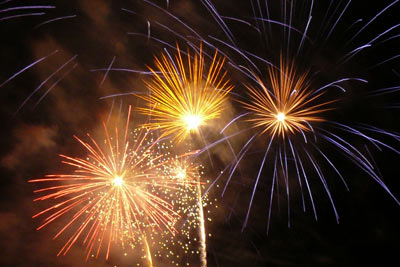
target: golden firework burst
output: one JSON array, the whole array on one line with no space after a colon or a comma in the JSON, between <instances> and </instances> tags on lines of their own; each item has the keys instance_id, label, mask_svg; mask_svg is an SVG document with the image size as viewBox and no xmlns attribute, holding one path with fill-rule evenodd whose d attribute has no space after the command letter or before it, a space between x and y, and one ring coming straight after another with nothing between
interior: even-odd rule
<instances>
[{"instance_id":1,"label":"golden firework burst","mask_svg":"<svg viewBox=\"0 0 400 267\"><path fill-rule=\"evenodd\" d=\"M223 104L227 99L227 94L231 91L233 87L227 77L227 72L222 70L225 61L225 57L220 57L216 51L209 67L207 68L201 45L199 53L191 56L189 50L187 52L187 57L184 59L178 45L175 60L167 54L161 54L161 58L155 57L156 69L149 67L153 75L152 79L145 82L150 91L150 95L140 96L146 103L147 107L137 109L143 114L151 115L151 122L145 125L151 128L160 128L163 132L163 136L172 135L175 140L181 141L186 138L190 132L196 132L200 126L206 125L208 121L220 117L223 108Z\"/></svg>"}]
</instances>

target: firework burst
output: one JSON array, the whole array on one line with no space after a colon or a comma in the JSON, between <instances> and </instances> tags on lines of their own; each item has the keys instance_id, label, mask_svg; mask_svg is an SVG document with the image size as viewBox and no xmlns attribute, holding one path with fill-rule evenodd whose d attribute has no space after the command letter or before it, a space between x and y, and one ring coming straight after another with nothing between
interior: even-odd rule
<instances>
[{"instance_id":1,"label":"firework burst","mask_svg":"<svg viewBox=\"0 0 400 267\"><path fill-rule=\"evenodd\" d=\"M327 111L334 109L331 104L338 101L336 96L327 101L322 97L324 93L319 89L315 89L310 85L311 81L307 80L307 74L297 75L294 64L284 61L281 56L280 68L269 67L269 87L264 83L255 74L256 86L247 86L249 98L248 102L237 100L250 112L245 113L248 119L256 133L247 141L238 154L230 169L230 174L223 191L224 193L239 163L252 146L257 143L257 136L262 136L268 135L267 144L255 182L243 228L247 225L256 190L264 169L268 168L266 163L269 159L272 164L272 183L271 187L268 220L268 229L271 213L272 204L275 194L279 194L280 182L283 186L287 200L288 223L290 227L290 197L291 185L296 179L301 191L303 209L305 212L305 200L303 190L308 192L316 220L317 214L311 186L309 180L315 173L321 182L333 208L338 223L339 217L327 180L326 171L320 166L328 164L340 178L348 190L350 190L340 170L331 159L331 153L322 150L322 146L329 145L349 159L382 186L393 198L399 204L399 202L387 187L380 176L368 150L364 151L351 144L344 136L349 133L366 139L377 147L383 146L398 153L396 149L350 126L329 119L323 115ZM391 133L375 129L376 132L387 135ZM375 128L366 127L367 131Z\"/></svg>"},{"instance_id":2,"label":"firework burst","mask_svg":"<svg viewBox=\"0 0 400 267\"><path fill-rule=\"evenodd\" d=\"M384 60L380 59L363 74L361 69L354 68L352 59L370 51L379 52L380 45L399 37L394 32L400 25L395 24L383 31L371 33L365 44L362 38L362 32L373 23L375 19L396 6L398 1L394 1L382 9L362 26L357 24L360 20L345 28L343 34L355 31L356 26L360 28L353 36L348 37L343 47L335 46L337 41L331 37L338 33L351 2L343 3L330 2L328 6L322 5L326 12L321 18L323 23L316 25L316 14L315 9L319 2L273 1L263 4L257 1L251 1L252 19L245 19L242 13L237 17L220 15L219 8L209 1L203 3L224 33L225 37L208 35L212 43L204 41L211 47L218 47L228 59L230 65L243 75L247 97L239 93L234 95L247 111L238 115L221 130L221 134L232 124L242 121L250 122L250 126L238 133L248 130L249 134L230 164L224 169L230 173L222 193L224 193L240 163L248 155L263 151L258 170L254 176L249 205L242 230L246 227L255 195L262 179L268 177L270 182L268 228L271 214L272 202L280 200L279 190L284 190L287 202L288 222L290 227L290 192L294 191L293 184L298 184L304 211L307 201L304 195L308 194L316 220L317 214L313 194L314 184L309 181L315 178L320 182L330 201L337 221L339 217L327 178L332 172L342 180L346 188L349 189L337 159L338 154L342 155L378 183L398 204L399 202L384 183L369 147L371 145L379 150L386 148L400 155L396 148L386 142L390 137L400 141L398 134L365 124L356 123L351 113L343 123L339 110L344 105L332 105L340 99L349 98L353 89L361 87L369 91L371 84L366 74L396 60L397 55ZM398 86L391 86L385 89L375 89L371 94L376 95L398 91ZM334 47L335 53L344 53L334 58L325 52ZM277 48L281 51L280 64L275 64ZM205 147L208 149L222 142L218 141ZM256 39L261 45L253 46ZM366 97L367 93L362 91L362 97ZM307 12L297 12L297 10L307 10ZM357 46L349 50L349 45Z\"/></svg>"},{"instance_id":3,"label":"firework burst","mask_svg":"<svg viewBox=\"0 0 400 267\"><path fill-rule=\"evenodd\" d=\"M399 0L384 2L375 1L373 10L358 6L357 1L251 1L232 4L219 1L162 2L132 1L132 6L106 5L95 12L56 13L69 10L44 5L14 6L14 1L3 1L3 16L0 20L13 23L21 17L27 17L33 26L35 17L41 20L33 32L36 38L24 38L41 41L48 37L49 46L38 45L33 59L15 60L15 65L5 64L4 80L0 84L3 88L30 88L17 83L33 77L32 84L41 79L38 85L15 110L17 114L30 101L37 99L36 106L50 93L57 93L60 100L51 114L62 120L64 112L70 114L72 102L75 110L85 110L89 102L80 89L76 94L70 89L77 84L68 79L73 74L81 73L82 67L97 65L102 59L107 60L106 68L90 70L105 72L100 84L106 94L117 80L113 72L150 74L133 69L131 64L144 56L121 54L123 41L114 49L115 40L125 40L126 29L141 31L144 27L130 20L119 29L106 27L125 22L118 12L143 17L148 32L127 34L146 38L146 45L157 41L167 52L156 59L155 67L150 69L153 77L145 82L151 94L141 97L148 105L139 111L152 119L146 126L151 129L161 129L162 137L172 136L174 145L222 115L224 102L233 94L245 111L222 128L221 135L231 125L232 134L204 147L201 151L210 153L213 146L227 141L233 156L222 149L214 156L229 164L225 190L239 168L250 170L245 176L251 177L250 202L243 228L247 223L256 191L268 190L269 205L268 224L274 205L286 196L289 222L291 217L289 206L298 193L303 209L309 202L317 219L318 187L326 192L338 222L339 218L333 199L331 176L340 178L348 190L344 177L352 174L351 164L375 181L398 202L383 181L383 176L395 168L393 162L387 163L382 176L374 158L377 151L400 152L393 144L400 140L400 135L378 127L396 128L393 112L374 115L368 101L360 105L361 91L371 97L399 91L398 79L400 75L398 60L399 22L397 18ZM37 201L44 200L53 205L33 217L45 217L40 229L62 221L67 222L54 238L68 237L65 245L59 252L64 255L81 240L86 247L87 256L97 257L105 248L107 258L115 243L124 247L139 244L144 247L150 265L154 254L174 259L173 264L181 265L176 246L180 246L187 252L204 254L205 248L193 252L193 230L183 230L189 242L174 238L180 233L179 218L183 217L200 232L201 242L205 244L204 215L201 206L208 204L201 196L204 188L196 168L188 161L166 156L160 140L145 128L134 132L134 138L119 138L119 130L114 133L106 129L106 142L76 138L88 153L88 159L61 155L64 165L75 170L73 174L48 175L44 178L31 180L39 188ZM236 82L246 84L234 94L224 71L223 64L228 64L242 79ZM177 39L197 51L191 55L177 48L176 56L169 54L166 49L172 48ZM100 26L106 38L98 38L95 30L75 31L87 25ZM116 98L123 104L122 96L134 93L129 88L127 92L119 92L102 98L113 97L112 108ZM71 41L63 35L69 28L80 36ZM68 24L59 29L53 21L66 20L61 23L76 21L75 28ZM348 103L334 105L339 98L349 102L349 110L339 110ZM204 44L204 51L219 51L212 57L202 52L199 41ZM382 104L386 107L395 98L388 97L372 107ZM4 33L13 37L14 27L7 26ZM114 87L119 90L127 84L124 76L124 83ZM82 124L89 117L77 116ZM27 47L10 42L9 47ZM27 24L23 23L20 31L27 31ZM162 240L153 237L152 233L160 234ZM96 49L92 49L92 40L96 40ZM279 64L279 59L279 51L284 51ZM218 173L213 186L222 175ZM256 166L253 170L243 165ZM166 250L156 251L162 245ZM254 161L259 152L259 161ZM65 87L63 91L53 89ZM241 135L242 139L232 138Z\"/></svg>"},{"instance_id":4,"label":"firework burst","mask_svg":"<svg viewBox=\"0 0 400 267\"><path fill-rule=\"evenodd\" d=\"M198 54L195 54L193 59L188 50L186 60L182 57L182 53L177 45L177 54L174 61L169 54L162 54L160 58L156 58L156 69L149 68L153 75L153 79L145 82L150 91L149 95L139 97L146 101L147 107L138 109L141 113L151 115L151 121L147 126L153 129L158 128L163 131L163 136L172 135L174 139L181 141L186 138L189 133L198 131L199 127L206 125L208 121L220 117L223 109L223 105L227 98L227 95L233 88L226 77L227 73L222 70L225 59L221 57L215 52L213 59L208 68L204 58L201 46Z\"/></svg>"},{"instance_id":5,"label":"firework burst","mask_svg":"<svg viewBox=\"0 0 400 267\"><path fill-rule=\"evenodd\" d=\"M60 182L63 184L40 188L34 193L46 193L34 201L54 199L57 203L33 216L35 218L49 213L42 225L37 228L39 230L61 217L66 217L70 214L70 221L56 234L54 238L58 237L70 228L76 227L71 236L57 255L66 254L78 239L82 238L87 252L87 259L92 254L97 258L103 246L106 246L106 258L108 258L112 244L118 244L124 247L131 245L148 233L165 232L173 235L178 232L174 226L180 216L167 198L171 191L178 190L183 181L163 174L163 170L170 162L170 158L160 152L159 139L154 139L149 131L143 128L133 132L134 140L128 140L128 120L122 139L116 128L114 138L110 136L108 129L105 127L106 140L103 146L99 144L89 135L90 142L85 142L75 137L89 153L87 159L60 155L63 159L63 163L75 168L74 174L64 174L48 175L42 179L36 179L28 181L34 183L47 183ZM188 181L186 185L193 185L196 181Z\"/></svg>"},{"instance_id":6,"label":"firework burst","mask_svg":"<svg viewBox=\"0 0 400 267\"><path fill-rule=\"evenodd\" d=\"M270 92L260 78L257 77L258 84L261 88L261 91L251 86L247 87L251 100L251 103L240 101L244 107L253 113L253 118L248 120L253 122L254 127L259 127L263 128L262 133L269 132L271 136L279 135L284 138L288 133L295 134L296 132L311 131L310 123L315 122L322 122L324 119L318 115L330 109L323 107L335 102L331 101L315 104L315 102L325 93L321 92L316 94L308 87L310 86L307 80L307 73L301 75L297 75L294 63L289 63L281 57L280 66L280 70L277 70L272 67L269 68L269 75L272 92Z\"/></svg>"}]
</instances>

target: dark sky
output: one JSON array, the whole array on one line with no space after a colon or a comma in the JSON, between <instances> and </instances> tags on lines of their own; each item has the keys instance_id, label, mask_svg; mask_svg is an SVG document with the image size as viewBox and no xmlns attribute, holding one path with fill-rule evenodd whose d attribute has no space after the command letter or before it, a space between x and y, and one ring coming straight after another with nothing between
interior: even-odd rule
<instances>
[{"instance_id":1,"label":"dark sky","mask_svg":"<svg viewBox=\"0 0 400 267\"><path fill-rule=\"evenodd\" d=\"M400 35L400 26L381 38L340 66L340 59L349 52L369 42L381 33L400 22L400 3L396 3L377 18L352 40L356 33L377 14L394 1L351 1L340 20L335 24L348 2L332 0L315 1L306 39L300 52L296 53L303 36L294 30L288 46L287 31L277 24L262 28L262 21L253 18L266 18L265 1L238 1L218 0L212 1L231 33L226 34L201 1L187 0L169 1L113 1L93 0L71 1L0 1L0 80L2 135L0 141L0 266L136 266L136 258L84 261L83 247L76 245L65 258L55 256L64 240L52 240L58 224L38 232L39 221L31 216L45 207L33 202L35 187L27 180L66 170L57 157L59 153L82 156L82 149L73 137L101 131L102 121L115 118L125 113L128 105L143 105L133 95L102 99L114 94L146 91L143 80L149 78L138 72L110 71L103 82L104 75L111 62L113 68L146 71L154 62L153 55L158 55L166 46L171 53L177 42L186 49L188 40L198 47L200 37L230 58L226 67L235 86L234 93L244 98L245 85L252 82L237 67L258 68L266 77L267 65L251 55L254 65L219 40L232 45L229 34L238 47L278 65L282 52L295 61L299 69L308 69L313 76L313 86L320 86L344 77L358 77L368 80L367 84L352 82L345 83L347 92L341 95L336 91L323 96L339 98L335 111L327 114L329 119L354 126L364 123L393 132L400 132L398 110L399 96L397 92L375 97L365 97L376 89L400 86L400 58L378 64L399 54L400 38L386 39ZM349 193L331 168L326 175L340 218L337 225L330 202L315 173L310 176L318 218L315 222L310 201L306 202L306 212L302 212L301 197L297 184L291 185L292 194L290 199L291 227L288 229L287 202L283 186L273 205L269 233L266 233L271 181L271 167L264 168L246 229L241 232L255 179L265 148L264 139L260 139L240 166L240 172L235 173L224 197L219 197L228 175L223 176L211 193L213 198L218 198L219 208L212 211L213 221L206 226L212 237L207 240L208 266L363 266L367 264L383 266L398 265L400 208L384 189L351 161L322 142L317 144L332 157L350 187ZM343 135L351 144L364 151L367 146L384 181L396 197L400 197L399 169L400 155L386 148L380 151L361 137ZM232 159L224 145L210 149L213 165L204 157L206 176L212 181ZM307 24L311 1L294 1L292 26L302 32ZM269 6L270 19L280 23L289 18L291 1L286 1L287 12L282 12L283 1L271 0ZM217 129L243 110L237 102L232 100ZM252 134L246 132L232 141L236 152ZM400 143L386 136L372 135L386 144L400 150ZM220 138L213 129L205 129L209 143ZM8 81L24 67L45 56L44 60ZM46 14L12 18L8 16L41 12ZM34 5L54 8L16 9L12 8ZM243 122L234 125L232 132L248 126ZM214 49L204 44L204 52L212 54ZM45 24L41 23L60 17L66 18ZM250 26L229 18L248 21ZM148 21L150 25L150 39L148 39ZM326 163L320 166L330 169ZM170 263L158 263L166 267Z\"/></svg>"}]
</instances>

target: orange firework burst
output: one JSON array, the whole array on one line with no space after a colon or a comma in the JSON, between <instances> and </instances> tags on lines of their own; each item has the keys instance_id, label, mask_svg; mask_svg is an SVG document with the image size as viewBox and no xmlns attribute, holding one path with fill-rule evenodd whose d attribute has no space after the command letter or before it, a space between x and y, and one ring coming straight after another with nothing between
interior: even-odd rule
<instances>
[{"instance_id":1,"label":"orange firework burst","mask_svg":"<svg viewBox=\"0 0 400 267\"><path fill-rule=\"evenodd\" d=\"M317 115L332 108L323 108L334 101L330 101L314 104L315 100L321 97L323 92L315 94L310 88L309 82L307 80L308 72L299 75L295 70L294 63L290 63L281 58L280 63L280 71L269 66L269 74L272 93L258 76L256 79L262 90L247 85L247 87L252 103L248 103L240 101L246 108L253 112L253 118L248 120L254 123L254 127L263 127L261 134L269 131L273 137L277 134L284 138L285 134L311 130L309 122L322 122L325 120Z\"/></svg>"},{"instance_id":2,"label":"orange firework burst","mask_svg":"<svg viewBox=\"0 0 400 267\"><path fill-rule=\"evenodd\" d=\"M146 125L152 128L162 128L164 136L173 134L175 139L179 141L183 140L190 132L197 131L199 127L206 124L209 120L220 117L223 107L223 103L227 100L227 95L233 87L226 77L227 72L222 71L225 59L216 52L206 74L204 55L200 46L200 52L192 58L188 50L186 60L183 59L178 45L175 61L168 55L162 54L160 59L156 57L156 71L149 67L153 75L153 80L145 82L150 91L149 95L139 97L146 101L147 107L143 108L139 108L140 113L151 115L152 121ZM202 78L204 74L207 78Z\"/></svg>"},{"instance_id":3,"label":"orange firework burst","mask_svg":"<svg viewBox=\"0 0 400 267\"><path fill-rule=\"evenodd\" d=\"M176 189L182 182L174 178L163 174L163 169L171 160L160 152L159 139L154 140L152 133L143 128L132 133L133 141L127 141L128 133L129 115L122 140L116 128L115 133L115 139L111 137L105 125L106 139L103 146L98 144L89 134L90 144L75 137L88 151L88 155L86 159L61 155L64 163L75 168L74 174L64 174L48 175L44 178L28 181L36 183L61 182L62 184L46 187L36 190L35 193L47 193L43 196L39 197L34 201L54 199L57 203L33 216L33 218L49 213L38 230L59 218L69 214L71 218L61 230L56 234L54 238L58 237L69 229L76 227L58 255L66 254L78 239L82 238L87 251L87 259L93 252L97 258L104 243L106 246L106 258L109 257L111 244L130 245L147 234L146 232L166 231L173 234L178 231L173 227L180 215L175 211L173 205L166 200L162 195L170 195L171 191Z\"/></svg>"}]
</instances>

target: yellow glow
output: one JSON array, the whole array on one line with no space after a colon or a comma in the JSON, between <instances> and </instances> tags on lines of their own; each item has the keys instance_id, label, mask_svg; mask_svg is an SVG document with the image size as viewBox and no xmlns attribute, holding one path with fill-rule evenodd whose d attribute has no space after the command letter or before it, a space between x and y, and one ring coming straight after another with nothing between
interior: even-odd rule
<instances>
[{"instance_id":1,"label":"yellow glow","mask_svg":"<svg viewBox=\"0 0 400 267\"><path fill-rule=\"evenodd\" d=\"M124 182L122 178L123 177L117 176L113 179L113 184L116 186L121 186Z\"/></svg>"},{"instance_id":2,"label":"yellow glow","mask_svg":"<svg viewBox=\"0 0 400 267\"><path fill-rule=\"evenodd\" d=\"M138 107L137 109L140 113L151 116L152 120L144 125L152 129L159 129L163 136L171 136L175 141L180 142L189 136L191 132L195 132L199 127L214 119L220 118L229 94L233 87L227 77L227 72L222 69L226 58L220 57L216 51L213 58L210 62L204 58L201 46L199 52L192 55L185 53L188 57L183 56L177 45L177 53L174 58L166 54L162 54L155 58L155 69L148 67L152 74L151 79L145 81L146 86L152 94L136 95L146 102L146 107Z\"/></svg>"},{"instance_id":3,"label":"yellow glow","mask_svg":"<svg viewBox=\"0 0 400 267\"><path fill-rule=\"evenodd\" d=\"M276 117L277 117L277 121L282 122L284 121L286 117L284 113L280 112L281 113L278 113Z\"/></svg>"},{"instance_id":4,"label":"yellow glow","mask_svg":"<svg viewBox=\"0 0 400 267\"><path fill-rule=\"evenodd\" d=\"M188 115L183 118L186 124L186 126L187 130L191 131L193 130L197 130L200 125L201 125L202 121L202 119L200 115L195 115L191 114L189 115Z\"/></svg>"}]
</instances>

